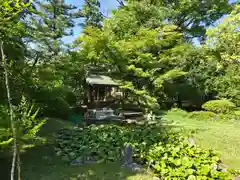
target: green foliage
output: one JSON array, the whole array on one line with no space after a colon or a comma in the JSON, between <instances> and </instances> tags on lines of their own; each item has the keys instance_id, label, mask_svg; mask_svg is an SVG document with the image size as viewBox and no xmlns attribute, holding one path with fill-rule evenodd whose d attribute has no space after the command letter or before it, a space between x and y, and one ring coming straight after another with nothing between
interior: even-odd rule
<instances>
[{"instance_id":1,"label":"green foliage","mask_svg":"<svg viewBox=\"0 0 240 180\"><path fill-rule=\"evenodd\" d=\"M18 142L21 144L24 143L28 140L34 140L38 131L39 131L41 127L45 124L45 120L40 120L36 117L39 111L38 107L37 109L32 103L32 105L28 103L24 96L23 96L21 101L18 106L14 106L14 111L15 117L14 115L14 120L16 124L17 139L18 139L22 142ZM0 119L1 121L0 129L2 128L4 133L1 133L1 130L0 133L0 147L8 147L8 145L12 142L13 138L12 137L12 132L8 129L10 129L10 119L8 111L9 110L5 107L6 108L0 108L6 111L2 112L0 117L3 118L4 116L4 119Z\"/></svg>"},{"instance_id":2,"label":"green foliage","mask_svg":"<svg viewBox=\"0 0 240 180\"><path fill-rule=\"evenodd\" d=\"M0 16L1 20L8 20L12 18L14 16L18 14L31 4L32 1L18 0L14 1L14 2L10 0L0 0L0 8L1 6Z\"/></svg>"},{"instance_id":3,"label":"green foliage","mask_svg":"<svg viewBox=\"0 0 240 180\"><path fill-rule=\"evenodd\" d=\"M30 54L30 58L33 59L33 66L37 65L39 61L49 61L53 59L59 59L59 53L64 50L65 44L62 39L64 37L69 36L73 34L73 28L75 25L74 19L79 18L79 15L77 7L64 1L54 0L50 0L46 1L33 1L33 7L29 12L29 21L24 21L24 23L27 28L29 40L34 43L37 48L29 48ZM37 6L39 8L33 8Z\"/></svg>"},{"instance_id":4,"label":"green foliage","mask_svg":"<svg viewBox=\"0 0 240 180\"><path fill-rule=\"evenodd\" d=\"M203 150L196 146L191 145L182 137L176 136L172 138L172 142L161 142L153 146L150 150L147 156L148 161L150 166L155 172L157 174L162 178L167 179L211 179L209 178L218 179L232 179L227 173L220 172L218 168L218 164L220 160L219 155L213 151Z\"/></svg>"},{"instance_id":5,"label":"green foliage","mask_svg":"<svg viewBox=\"0 0 240 180\"><path fill-rule=\"evenodd\" d=\"M228 2L228 0L212 0L206 3L200 0L196 0L192 1L188 0L168 1L161 0L155 1L150 1L146 0L144 1L132 0L128 0L127 6L132 5L138 10L136 15L140 16L142 21L147 20L149 21L149 25L157 25L159 21L158 17L166 19L174 24L179 27L179 29L187 34L185 34L186 38L199 37L203 39L206 28L231 10L231 6ZM140 13L143 12L143 14Z\"/></svg>"},{"instance_id":6,"label":"green foliage","mask_svg":"<svg viewBox=\"0 0 240 180\"><path fill-rule=\"evenodd\" d=\"M69 107L70 109L68 102L64 99L62 97L58 97L52 96L53 97L49 97L49 99L41 104L44 105L43 110L43 115L50 117L54 117L63 119L67 119L69 114Z\"/></svg>"},{"instance_id":7,"label":"green foliage","mask_svg":"<svg viewBox=\"0 0 240 180\"><path fill-rule=\"evenodd\" d=\"M85 160L90 157L96 160L116 161L121 159L121 152L124 144L129 143L133 145L134 149L134 159L138 162L148 165L156 174L158 176L165 179L172 179L176 178L181 179L185 179L193 177L206 179L210 178L223 179L229 179L230 175L228 173L222 172L218 169L218 164L220 161L219 155L213 151L203 150L196 146L190 145L178 132L169 133L171 132L166 133L165 130L154 125L125 126L105 125L96 126L95 124L87 127L70 130L66 129L61 131L56 135L57 139L57 145L55 149L58 156L66 157L67 156L69 160Z\"/></svg>"},{"instance_id":8,"label":"green foliage","mask_svg":"<svg viewBox=\"0 0 240 180\"><path fill-rule=\"evenodd\" d=\"M56 153L61 156L67 155L70 159L77 159L75 158L85 159L89 157L93 157L97 160L114 161L120 160L122 148L125 143L130 143L134 145L137 151L142 151L137 147L144 147L146 148L163 138L166 138L166 133L161 131L161 128L152 126L130 126L128 127L112 125L102 125L98 126L92 125L84 128L78 128L74 130L70 130L66 129L57 134L57 142Z\"/></svg>"},{"instance_id":9,"label":"green foliage","mask_svg":"<svg viewBox=\"0 0 240 180\"><path fill-rule=\"evenodd\" d=\"M217 113L227 113L235 109L236 107L236 105L232 102L229 100L213 100L209 101L202 105L202 107L203 109Z\"/></svg>"},{"instance_id":10,"label":"green foliage","mask_svg":"<svg viewBox=\"0 0 240 180\"><path fill-rule=\"evenodd\" d=\"M84 22L85 20L84 24L82 24L84 28L88 26L96 27L101 28L102 26L103 20L103 16L101 12L100 11L100 2L97 0L85 0L82 8L80 13L81 17L83 17L85 18Z\"/></svg>"},{"instance_id":11,"label":"green foliage","mask_svg":"<svg viewBox=\"0 0 240 180\"><path fill-rule=\"evenodd\" d=\"M37 119L38 111L39 113L39 108L34 108L36 107L32 104L28 103L28 102L24 96L23 96L20 103L16 108L15 106L15 119L17 128L17 132L19 137L25 137L34 138L41 127L44 125L45 121L46 120L41 120Z\"/></svg>"},{"instance_id":12,"label":"green foliage","mask_svg":"<svg viewBox=\"0 0 240 180\"><path fill-rule=\"evenodd\" d=\"M236 120L240 120L240 111L238 110L239 111L234 111L233 114L235 116Z\"/></svg>"},{"instance_id":13,"label":"green foliage","mask_svg":"<svg viewBox=\"0 0 240 180\"><path fill-rule=\"evenodd\" d=\"M6 106L1 105L0 108L0 149L1 147L5 147L10 143L11 143L13 139L11 137L10 122L9 115L8 111L9 113L8 107Z\"/></svg>"},{"instance_id":14,"label":"green foliage","mask_svg":"<svg viewBox=\"0 0 240 180\"><path fill-rule=\"evenodd\" d=\"M0 127L6 127L10 125L10 122L7 120L9 120L8 115L9 117L8 111L9 113L8 108L6 105L0 105Z\"/></svg>"},{"instance_id":15,"label":"green foliage","mask_svg":"<svg viewBox=\"0 0 240 180\"><path fill-rule=\"evenodd\" d=\"M212 121L217 120L219 119L218 115L213 112L203 111L196 111L188 113L188 117L193 119L200 120L200 121L203 120L203 121L206 120L214 120Z\"/></svg>"},{"instance_id":16,"label":"green foliage","mask_svg":"<svg viewBox=\"0 0 240 180\"><path fill-rule=\"evenodd\" d=\"M170 113L174 113L175 114L183 117L188 115L189 114L185 111L179 108L173 108L168 112Z\"/></svg>"},{"instance_id":17,"label":"green foliage","mask_svg":"<svg viewBox=\"0 0 240 180\"><path fill-rule=\"evenodd\" d=\"M212 88L217 94L219 98L224 98L229 99L238 105L239 105L240 101L240 69L239 63L240 51L239 52L240 47L239 43L240 37L239 29L240 23L240 6L236 5L230 15L224 18L223 22L217 26L213 28L209 28L207 32L208 37L208 41L206 43L206 49L212 54L211 59L217 60L216 71L219 73L211 81L212 83Z\"/></svg>"}]
</instances>

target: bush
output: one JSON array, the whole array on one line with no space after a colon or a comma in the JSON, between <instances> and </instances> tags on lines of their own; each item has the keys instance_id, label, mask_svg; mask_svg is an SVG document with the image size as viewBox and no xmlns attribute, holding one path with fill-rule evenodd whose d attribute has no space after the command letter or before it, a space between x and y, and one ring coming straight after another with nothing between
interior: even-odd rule
<instances>
[{"instance_id":1,"label":"bush","mask_svg":"<svg viewBox=\"0 0 240 180\"><path fill-rule=\"evenodd\" d=\"M229 100L212 100L207 102L202 105L202 108L208 111L214 112L217 113L228 113L236 108L236 105L232 102Z\"/></svg>"},{"instance_id":2,"label":"bush","mask_svg":"<svg viewBox=\"0 0 240 180\"><path fill-rule=\"evenodd\" d=\"M180 115L178 116L184 117L188 115L189 114L185 111L179 108L173 108L167 113L174 113L176 115Z\"/></svg>"},{"instance_id":3,"label":"bush","mask_svg":"<svg viewBox=\"0 0 240 180\"><path fill-rule=\"evenodd\" d=\"M234 111L233 114L234 115L236 120L240 120L240 110L236 110L238 111Z\"/></svg>"},{"instance_id":4,"label":"bush","mask_svg":"<svg viewBox=\"0 0 240 180\"><path fill-rule=\"evenodd\" d=\"M63 119L67 119L69 114L70 109L69 105L63 98L59 97L54 97L46 101L44 105L43 112L45 116L59 118Z\"/></svg>"},{"instance_id":5,"label":"bush","mask_svg":"<svg viewBox=\"0 0 240 180\"><path fill-rule=\"evenodd\" d=\"M218 115L213 112L201 111L193 111L195 112L190 112L188 115L188 117L193 119L200 120L214 120L218 119Z\"/></svg>"}]
</instances>

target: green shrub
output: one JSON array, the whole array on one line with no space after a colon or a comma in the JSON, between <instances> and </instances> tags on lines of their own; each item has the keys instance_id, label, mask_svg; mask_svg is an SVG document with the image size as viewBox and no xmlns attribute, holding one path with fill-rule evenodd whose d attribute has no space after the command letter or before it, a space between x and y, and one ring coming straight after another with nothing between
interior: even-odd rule
<instances>
[{"instance_id":1,"label":"green shrub","mask_svg":"<svg viewBox=\"0 0 240 180\"><path fill-rule=\"evenodd\" d=\"M236 107L236 105L232 102L229 100L212 100L207 102L202 105L202 108L208 111L214 112L217 113L227 113L235 109Z\"/></svg>"},{"instance_id":2,"label":"green shrub","mask_svg":"<svg viewBox=\"0 0 240 180\"><path fill-rule=\"evenodd\" d=\"M234 111L233 114L234 115L236 120L240 120L240 110L236 110L238 111Z\"/></svg>"},{"instance_id":3,"label":"green shrub","mask_svg":"<svg viewBox=\"0 0 240 180\"><path fill-rule=\"evenodd\" d=\"M195 112L190 112L188 115L188 117L193 119L200 120L217 120L219 118L218 115L213 112L203 111L193 111Z\"/></svg>"},{"instance_id":4,"label":"green shrub","mask_svg":"<svg viewBox=\"0 0 240 180\"><path fill-rule=\"evenodd\" d=\"M59 118L63 119L67 119L69 114L70 109L69 105L63 98L59 97L52 97L43 104L44 105L43 111L45 116Z\"/></svg>"},{"instance_id":5,"label":"green shrub","mask_svg":"<svg viewBox=\"0 0 240 180\"><path fill-rule=\"evenodd\" d=\"M170 113L174 113L176 115L180 115L178 116L184 117L188 115L189 114L185 111L179 108L173 108L169 111L167 112Z\"/></svg>"}]
</instances>

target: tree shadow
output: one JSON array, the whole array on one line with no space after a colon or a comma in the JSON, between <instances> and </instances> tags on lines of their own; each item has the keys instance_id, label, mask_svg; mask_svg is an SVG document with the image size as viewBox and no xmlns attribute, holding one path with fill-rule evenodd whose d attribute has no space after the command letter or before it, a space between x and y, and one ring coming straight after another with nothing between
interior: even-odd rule
<instances>
[{"instance_id":1,"label":"tree shadow","mask_svg":"<svg viewBox=\"0 0 240 180\"><path fill-rule=\"evenodd\" d=\"M131 180L152 179L150 175L142 173L136 173L122 167L120 162L106 163L100 163L85 165L76 166L72 166L68 163L65 163L61 158L56 156L52 139L51 140L51 135L60 129L65 128L67 126L60 121L53 120L53 121L47 123L44 129L40 133L42 137L49 138L49 141L47 143L39 145L26 149L21 155L21 163L22 179L25 180L76 180L126 180ZM5 158L0 160L0 167L1 179L10 179L11 159L10 155L5 157Z\"/></svg>"},{"instance_id":2,"label":"tree shadow","mask_svg":"<svg viewBox=\"0 0 240 180\"><path fill-rule=\"evenodd\" d=\"M29 149L24 153L21 156L22 179L25 180L86 180L110 180L115 179L113 180L142 179L147 179L144 177L151 177L146 174L132 172L128 170L121 167L121 163L117 162L113 163L102 163L76 166L72 166L67 163L63 162L60 158L56 157L53 151L53 149L49 144L44 146L37 146L33 148ZM5 159L1 159L0 166L1 179L10 179L11 157Z\"/></svg>"}]
</instances>

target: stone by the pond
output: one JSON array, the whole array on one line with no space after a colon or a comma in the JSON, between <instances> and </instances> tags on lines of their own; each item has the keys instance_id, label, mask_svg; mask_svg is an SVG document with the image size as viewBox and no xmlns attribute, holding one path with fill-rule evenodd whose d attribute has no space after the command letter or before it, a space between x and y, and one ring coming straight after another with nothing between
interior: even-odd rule
<instances>
[{"instance_id":1,"label":"stone by the pond","mask_svg":"<svg viewBox=\"0 0 240 180\"><path fill-rule=\"evenodd\" d=\"M83 165L84 163L83 159L81 158L83 157L79 157L77 158L71 162L71 165L74 166Z\"/></svg>"},{"instance_id":2,"label":"stone by the pond","mask_svg":"<svg viewBox=\"0 0 240 180\"><path fill-rule=\"evenodd\" d=\"M96 161L95 159L90 157L86 158L88 160L83 160L83 158L82 157L78 157L78 158L72 161L71 164L73 166L75 166L87 164L92 164L97 163L97 159Z\"/></svg>"},{"instance_id":3,"label":"stone by the pond","mask_svg":"<svg viewBox=\"0 0 240 180\"><path fill-rule=\"evenodd\" d=\"M236 176L238 177L233 178L233 180L240 180L240 176Z\"/></svg>"},{"instance_id":4,"label":"stone by the pond","mask_svg":"<svg viewBox=\"0 0 240 180\"><path fill-rule=\"evenodd\" d=\"M86 160L85 159L84 164L93 164L98 162L94 160L93 160Z\"/></svg>"},{"instance_id":5,"label":"stone by the pond","mask_svg":"<svg viewBox=\"0 0 240 180\"><path fill-rule=\"evenodd\" d=\"M142 166L136 163L132 163L131 166L131 170L133 171L140 172L138 171L143 171L144 169Z\"/></svg>"},{"instance_id":6,"label":"stone by the pond","mask_svg":"<svg viewBox=\"0 0 240 180\"><path fill-rule=\"evenodd\" d=\"M122 166L122 167L126 168L134 172L139 172L144 171L144 168L140 165L136 163L132 163L128 164L127 163Z\"/></svg>"},{"instance_id":7,"label":"stone by the pond","mask_svg":"<svg viewBox=\"0 0 240 180\"><path fill-rule=\"evenodd\" d=\"M134 150L131 144L128 144L124 146L123 155L123 160L124 162L123 167L131 170L132 171L136 172L141 171L143 171L143 167L134 162L133 161L133 156Z\"/></svg>"},{"instance_id":8,"label":"stone by the pond","mask_svg":"<svg viewBox=\"0 0 240 180\"><path fill-rule=\"evenodd\" d=\"M162 180L158 177L153 177L153 180Z\"/></svg>"},{"instance_id":9,"label":"stone by the pond","mask_svg":"<svg viewBox=\"0 0 240 180\"><path fill-rule=\"evenodd\" d=\"M195 146L196 144L193 138L189 137L191 138L188 138L188 142L192 145Z\"/></svg>"},{"instance_id":10,"label":"stone by the pond","mask_svg":"<svg viewBox=\"0 0 240 180\"><path fill-rule=\"evenodd\" d=\"M223 172L228 172L228 166L224 164L220 163L219 165L218 163L218 169Z\"/></svg>"},{"instance_id":11,"label":"stone by the pond","mask_svg":"<svg viewBox=\"0 0 240 180\"><path fill-rule=\"evenodd\" d=\"M133 157L132 159L134 151L134 150L131 144L128 144L124 146L123 154L123 158L124 164L129 164L133 163Z\"/></svg>"}]
</instances>

